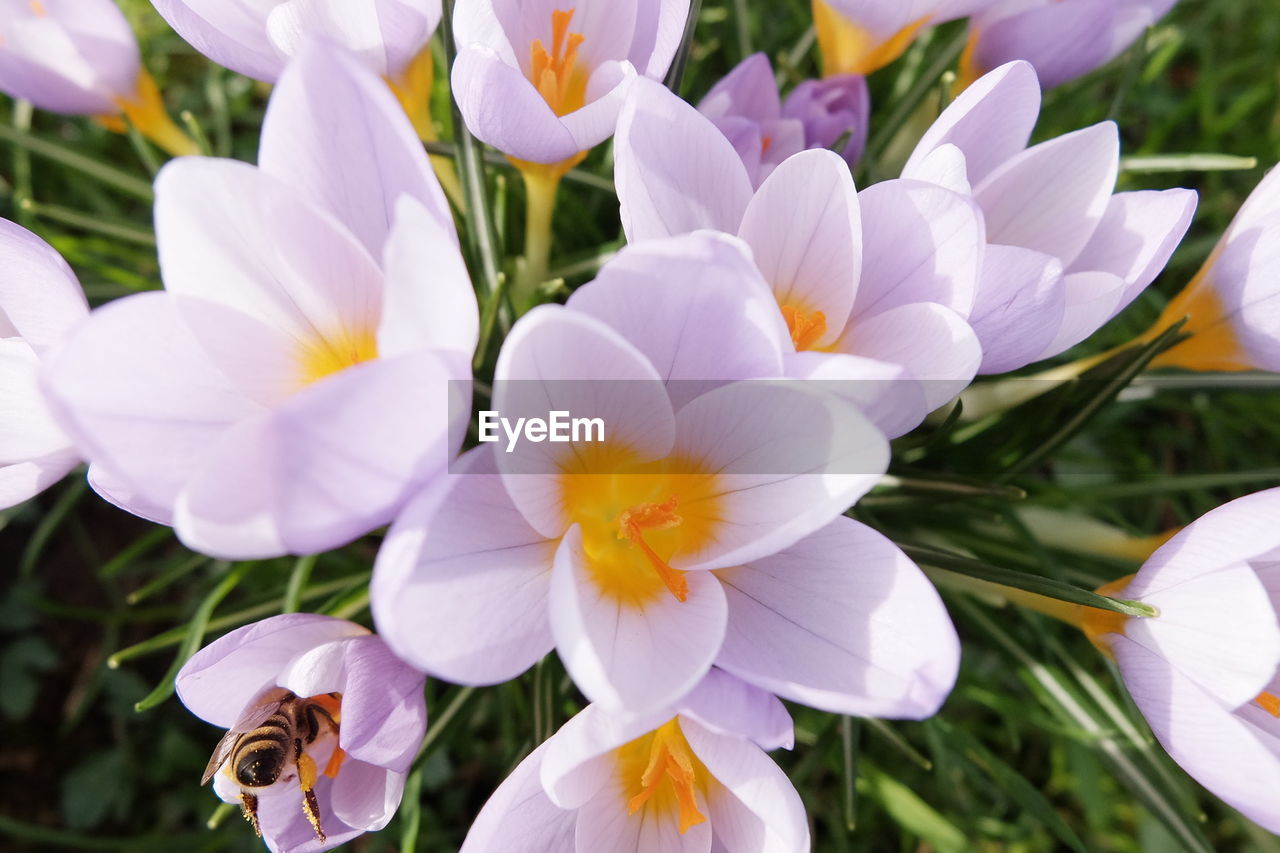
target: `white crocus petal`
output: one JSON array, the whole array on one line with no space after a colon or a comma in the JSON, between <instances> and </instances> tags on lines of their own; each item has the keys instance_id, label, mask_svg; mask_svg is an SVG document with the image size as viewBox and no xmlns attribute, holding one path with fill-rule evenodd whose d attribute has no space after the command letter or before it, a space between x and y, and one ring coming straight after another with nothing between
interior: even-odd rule
<instances>
[{"instance_id":1,"label":"white crocus petal","mask_svg":"<svg viewBox=\"0 0 1280 853\"><path fill-rule=\"evenodd\" d=\"M642 713L669 706L694 687L707 672L724 638L727 616L725 598L719 582L709 573L689 573L687 600L682 601L660 589L654 598L640 603L622 600L599 587L593 578L579 528L575 525L566 533L557 552L551 587L551 626L561 658L575 682L589 699L607 708Z\"/></svg>"},{"instance_id":2,"label":"white crocus petal","mask_svg":"<svg viewBox=\"0 0 1280 853\"><path fill-rule=\"evenodd\" d=\"M576 812L556 806L547 796L540 779L541 764L549 743L544 742L520 763L502 783L485 804L470 827L459 853L496 853L500 851L525 851L543 853L573 853Z\"/></svg>"}]
</instances>

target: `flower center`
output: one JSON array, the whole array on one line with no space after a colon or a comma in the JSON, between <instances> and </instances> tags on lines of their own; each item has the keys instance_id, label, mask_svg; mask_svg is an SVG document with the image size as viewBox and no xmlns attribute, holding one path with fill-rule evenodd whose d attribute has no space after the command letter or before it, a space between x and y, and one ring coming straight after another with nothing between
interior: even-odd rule
<instances>
[{"instance_id":1,"label":"flower center","mask_svg":"<svg viewBox=\"0 0 1280 853\"><path fill-rule=\"evenodd\" d=\"M577 51L585 39L582 34L568 32L575 10L571 9L567 11L557 10L552 12L552 48L549 53L541 39L532 41L530 80L557 116L563 116L584 107L588 73L577 64Z\"/></svg>"},{"instance_id":2,"label":"flower center","mask_svg":"<svg viewBox=\"0 0 1280 853\"><path fill-rule=\"evenodd\" d=\"M724 520L721 502L722 487L714 475L702 472L698 463L675 457L642 463L626 447L597 443L584 445L575 455L574 470L562 473L559 482L561 504L569 520L581 526L587 575L602 596L639 608L671 595L683 603L691 592L684 572L671 566L676 555L695 554L712 542Z\"/></svg>"},{"instance_id":3,"label":"flower center","mask_svg":"<svg viewBox=\"0 0 1280 853\"><path fill-rule=\"evenodd\" d=\"M866 75L892 62L902 54L914 39L917 33L930 20L928 15L911 22L885 40L847 18L825 0L813 0L813 10L817 39L822 56L824 77L842 74Z\"/></svg>"},{"instance_id":4,"label":"flower center","mask_svg":"<svg viewBox=\"0 0 1280 853\"><path fill-rule=\"evenodd\" d=\"M371 330L361 330L354 332L344 330L333 336L319 336L302 344L299 355L300 384L304 386L311 384L355 365L378 358L378 347L375 333Z\"/></svg>"},{"instance_id":5,"label":"flower center","mask_svg":"<svg viewBox=\"0 0 1280 853\"><path fill-rule=\"evenodd\" d=\"M675 718L653 732L627 744L619 750L619 761L625 790L629 793L635 791L628 801L628 814L634 814L647 805L666 811L678 812L680 834L708 819L698 809L695 791L698 787L704 788L710 779L710 774L693 753Z\"/></svg>"},{"instance_id":6,"label":"flower center","mask_svg":"<svg viewBox=\"0 0 1280 853\"><path fill-rule=\"evenodd\" d=\"M640 549L668 590L681 602L688 601L688 584L682 572L672 569L643 539L644 530L659 530L677 527L684 520L674 512L678 504L678 496L673 495L662 504L652 503L639 504L623 511L618 518L618 538L628 540Z\"/></svg>"},{"instance_id":7,"label":"flower center","mask_svg":"<svg viewBox=\"0 0 1280 853\"><path fill-rule=\"evenodd\" d=\"M827 334L827 323L824 313L820 311L807 312L785 304L780 309L789 330L796 351L807 351L815 348L817 343Z\"/></svg>"}]
</instances>

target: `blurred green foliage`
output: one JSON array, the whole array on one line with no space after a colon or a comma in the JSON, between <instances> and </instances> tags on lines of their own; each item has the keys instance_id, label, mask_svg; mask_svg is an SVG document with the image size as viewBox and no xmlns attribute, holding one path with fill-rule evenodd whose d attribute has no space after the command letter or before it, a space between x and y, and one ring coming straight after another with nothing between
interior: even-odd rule
<instances>
[{"instance_id":1,"label":"blurred green foliage","mask_svg":"<svg viewBox=\"0 0 1280 853\"><path fill-rule=\"evenodd\" d=\"M75 476L35 501L0 514L0 725L0 847L6 850L251 851L262 847L234 813L206 830L218 801L197 782L219 732L193 718L172 697L139 714L134 705L165 682L179 647L286 608L291 578L303 578L298 560L270 560L252 567L216 607L206 633L192 637L188 621L233 568L189 553L164 531L103 504ZM1276 851L1280 844L1198 789L1154 744L1104 659L1076 632L1039 617L948 594L966 648L960 682L939 718L919 723L850 720L795 707L798 748L779 758L807 802L817 851L939 850ZM1195 187L1202 199L1192 232L1155 288L1080 350L1090 353L1133 338L1193 273L1250 189L1280 157L1280 2L1185 0L1144 42L1114 64L1048 95L1037 139L1110 118L1118 122L1127 155L1214 153L1258 158L1256 170L1124 174L1122 188ZM1027 492L1026 504L1079 511L1143 536L1188 522L1221 502L1280 481L1280 397L1271 384L1242 387L1193 379L1176 387L1155 385L1110 405L1047 459L1012 481ZM159 155L85 120L29 112L0 97L0 123L13 131L0 140L0 214L36 229L68 257L94 303L160 286L146 188ZM351 844L356 851L454 851L486 796L521 758L581 706L555 656L513 683L479 691L429 683L432 729L401 813L387 830ZM1054 550L1031 536L1006 495L952 495L885 488L860 504L857 515L903 541L937 541L996 565L1093 586L1134 570L1132 563ZM253 161L268 89L207 63L165 27L144 0L123 0L174 115L188 109L210 140L213 154ZM694 101L750 50L767 50L786 88L816 71L806 1L715 0L703 3L682 94ZM562 191L555 256L571 287L589 278L596 258L620 240L616 198L597 187L569 182ZM316 560L299 592L301 608L368 621L366 587L377 536ZM960 27L951 24L932 33L872 80L875 138L896 101ZM522 220L521 186L509 170L489 168L503 256L516 255ZM976 480L1000 473L945 434L923 462L897 471L927 477L959 467ZM1012 440L1013 459L1053 436L1053 415L1015 409L995 427ZM1058 401L1066 410L1086 402L1103 384L1085 381ZM582 168L608 179L611 152L603 145ZM445 76L438 74L436 99L448 139ZM69 166L65 151L86 155L94 169ZM14 138L54 143L53 157ZM946 87L940 84L927 100L935 111Z\"/></svg>"}]
</instances>

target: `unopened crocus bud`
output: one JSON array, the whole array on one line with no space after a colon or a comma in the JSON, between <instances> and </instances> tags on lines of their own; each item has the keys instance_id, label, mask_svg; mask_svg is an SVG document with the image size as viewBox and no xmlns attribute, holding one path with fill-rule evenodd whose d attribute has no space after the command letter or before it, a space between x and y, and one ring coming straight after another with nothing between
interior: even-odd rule
<instances>
[{"instance_id":1,"label":"unopened crocus bud","mask_svg":"<svg viewBox=\"0 0 1280 853\"><path fill-rule=\"evenodd\" d=\"M85 297L74 274L55 249L24 228L0 218L0 405L4 411L0 423L0 508L8 507L30 498L68 473L80 461L77 453L48 408L38 382L43 358L89 313Z\"/></svg>"},{"instance_id":2,"label":"unopened crocus bud","mask_svg":"<svg viewBox=\"0 0 1280 853\"><path fill-rule=\"evenodd\" d=\"M1118 598L1138 601L1158 609L1158 616L1134 619L1096 609L1082 624L1087 634L1116 660L1125 685L1163 747L1196 780L1251 819L1273 832L1280 831L1280 811L1274 793L1280 785L1280 638L1276 609L1280 602L1280 531L1274 522L1280 512L1280 490L1274 489L1234 500L1195 521L1158 550L1135 575L1099 590Z\"/></svg>"},{"instance_id":3,"label":"unopened crocus bud","mask_svg":"<svg viewBox=\"0 0 1280 853\"><path fill-rule=\"evenodd\" d=\"M1218 370L1232 371L1258 369L1280 372L1280 281L1275 273L1280 267L1280 169L1273 169L1252 192L1201 270L1184 290L1171 301L1152 330L1155 335L1186 317L1188 323L1182 328L1192 336L1156 358L1152 366L1170 366L1209 371Z\"/></svg>"},{"instance_id":4,"label":"unopened crocus bud","mask_svg":"<svg viewBox=\"0 0 1280 853\"><path fill-rule=\"evenodd\" d=\"M172 154L196 154L196 146L168 117L155 82L142 66L138 46L126 19L112 0L0 0L0 91L32 102L36 107L53 112L97 117L108 129L123 131L125 117L143 134Z\"/></svg>"},{"instance_id":5,"label":"unopened crocus bud","mask_svg":"<svg viewBox=\"0 0 1280 853\"><path fill-rule=\"evenodd\" d=\"M970 39L961 64L960 88L991 70L1013 60L1022 59L1034 65L1042 85L1047 89L1079 77L1107 63L1122 53L1148 28L1168 12L1177 0L1002 0L976 12L970 22Z\"/></svg>"},{"instance_id":6,"label":"unopened crocus bud","mask_svg":"<svg viewBox=\"0 0 1280 853\"><path fill-rule=\"evenodd\" d=\"M227 732L213 754L204 775L222 801L237 804L273 853L316 853L336 847L365 832L384 828L399 806L407 773L425 732L427 714L423 694L424 677L394 656L381 639L353 622L315 614L289 614L269 618L232 631L195 654L179 671L175 685L178 696L191 712Z\"/></svg>"},{"instance_id":7,"label":"unopened crocus bud","mask_svg":"<svg viewBox=\"0 0 1280 853\"><path fill-rule=\"evenodd\" d=\"M840 154L852 167L859 161L866 146L870 108L870 97L865 78L859 75L835 75L822 80L806 80L799 84L788 96L782 106L782 113L785 118L798 120L804 125L804 148L829 148Z\"/></svg>"}]
</instances>

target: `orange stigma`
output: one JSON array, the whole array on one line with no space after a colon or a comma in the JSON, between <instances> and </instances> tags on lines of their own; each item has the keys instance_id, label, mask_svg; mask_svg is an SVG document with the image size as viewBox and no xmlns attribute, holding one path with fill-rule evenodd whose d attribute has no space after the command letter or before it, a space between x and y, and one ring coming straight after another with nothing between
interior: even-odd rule
<instances>
[{"instance_id":1,"label":"orange stigma","mask_svg":"<svg viewBox=\"0 0 1280 853\"><path fill-rule=\"evenodd\" d=\"M577 52L585 38L582 34L568 32L575 10L571 9L567 11L558 10L552 12L552 49L549 53L541 40L534 40L531 46L530 80L557 116L563 116L584 106L588 74L577 66Z\"/></svg>"},{"instance_id":2,"label":"orange stigma","mask_svg":"<svg viewBox=\"0 0 1280 853\"><path fill-rule=\"evenodd\" d=\"M706 822L706 817L698 810L695 794L695 784L697 780L694 756L677 722L674 718L654 732L649 749L648 762L640 778L641 791L628 801L628 812L633 815L652 798L664 781L670 781L679 811L679 832L683 835L690 827Z\"/></svg>"},{"instance_id":3,"label":"orange stigma","mask_svg":"<svg viewBox=\"0 0 1280 853\"><path fill-rule=\"evenodd\" d=\"M1280 698L1269 692L1264 691L1255 698L1254 702L1271 716L1280 718Z\"/></svg>"},{"instance_id":4,"label":"orange stigma","mask_svg":"<svg viewBox=\"0 0 1280 853\"><path fill-rule=\"evenodd\" d=\"M827 333L827 325L825 314L820 311L805 312L788 305L781 307L781 312L789 330L795 349L799 352L813 349L816 345Z\"/></svg>"},{"instance_id":5,"label":"orange stigma","mask_svg":"<svg viewBox=\"0 0 1280 853\"><path fill-rule=\"evenodd\" d=\"M637 505L623 511L619 517L618 539L627 539L640 548L668 590L681 602L687 601L689 589L683 573L670 567L643 539L643 531L669 529L680 525L683 519L675 513L678 502L678 497L674 495L661 504L651 503Z\"/></svg>"}]
</instances>

